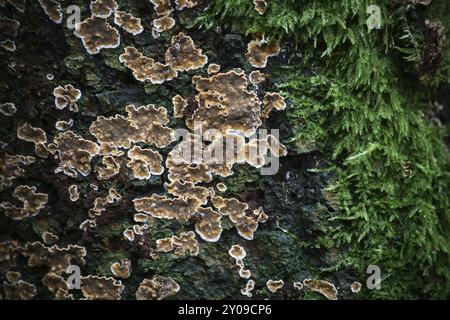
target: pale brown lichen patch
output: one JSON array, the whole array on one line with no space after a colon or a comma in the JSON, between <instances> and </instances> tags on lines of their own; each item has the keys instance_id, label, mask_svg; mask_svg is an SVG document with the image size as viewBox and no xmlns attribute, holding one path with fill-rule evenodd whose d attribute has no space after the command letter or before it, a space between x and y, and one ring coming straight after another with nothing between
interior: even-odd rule
<instances>
[{"instance_id":1,"label":"pale brown lichen patch","mask_svg":"<svg viewBox=\"0 0 450 320\"><path fill-rule=\"evenodd\" d=\"M108 23L106 19L93 16L93 17L88 18L76 25L75 29L74 34L75 35L82 40L84 46L89 54L93 55L99 53L101 49L108 48L117 48L120 44L120 35L118 31Z\"/></svg>"},{"instance_id":2,"label":"pale brown lichen patch","mask_svg":"<svg viewBox=\"0 0 450 320\"><path fill-rule=\"evenodd\" d=\"M17 35L18 30L20 26L20 22L18 20L6 18L7 17L0 17L0 33L5 34L3 35L9 36L16 37Z\"/></svg>"},{"instance_id":3,"label":"pale brown lichen patch","mask_svg":"<svg viewBox=\"0 0 450 320\"><path fill-rule=\"evenodd\" d=\"M167 50L165 55L165 59L166 63L170 65L175 71L184 71L195 70L203 67L207 64L208 60L207 56L202 54L202 50L197 48L192 38L182 32L177 35L173 37L172 36L171 45Z\"/></svg>"},{"instance_id":4,"label":"pale brown lichen patch","mask_svg":"<svg viewBox=\"0 0 450 320\"><path fill-rule=\"evenodd\" d=\"M90 3L90 8L92 15L97 17L104 18L108 18L114 12L118 9L118 5L116 1L114 0L97 0Z\"/></svg>"},{"instance_id":5,"label":"pale brown lichen patch","mask_svg":"<svg viewBox=\"0 0 450 320\"><path fill-rule=\"evenodd\" d=\"M268 6L267 1L270 1L268 0L253 0L254 7L258 14L263 15L266 11Z\"/></svg>"},{"instance_id":6,"label":"pale brown lichen patch","mask_svg":"<svg viewBox=\"0 0 450 320\"><path fill-rule=\"evenodd\" d=\"M44 231L41 237L43 241L46 245L52 245L56 243L59 239L59 237L51 232L47 231Z\"/></svg>"},{"instance_id":7,"label":"pale brown lichen patch","mask_svg":"<svg viewBox=\"0 0 450 320\"><path fill-rule=\"evenodd\" d=\"M17 137L22 140L34 143L35 148L35 152L39 157L46 158L48 155L47 149L45 145L47 143L47 139L45 131L40 128L33 127L27 122L17 128Z\"/></svg>"},{"instance_id":8,"label":"pale brown lichen patch","mask_svg":"<svg viewBox=\"0 0 450 320\"><path fill-rule=\"evenodd\" d=\"M0 203L0 208L3 208L6 216L7 216L14 220L21 220L26 218L35 216L44 208L48 201L48 195L44 193L38 193L36 186L19 185L21 186L16 187L14 191L13 196L21 202L23 206L18 207L8 202Z\"/></svg>"},{"instance_id":9,"label":"pale brown lichen patch","mask_svg":"<svg viewBox=\"0 0 450 320\"><path fill-rule=\"evenodd\" d=\"M166 298L176 293L180 290L180 286L170 277L164 277L159 275L155 275L152 279L144 279L139 286L139 287L135 294L137 300L161 300Z\"/></svg>"},{"instance_id":10,"label":"pale brown lichen patch","mask_svg":"<svg viewBox=\"0 0 450 320\"><path fill-rule=\"evenodd\" d=\"M326 297L329 300L337 300L337 296L338 292L336 288L330 281L320 280L306 279L303 281L303 285L314 291L319 293Z\"/></svg>"},{"instance_id":11,"label":"pale brown lichen patch","mask_svg":"<svg viewBox=\"0 0 450 320\"><path fill-rule=\"evenodd\" d=\"M263 39L257 39L249 42L247 49L247 58L249 62L253 67L258 68L265 68L267 64L269 57L273 57L278 55L280 51L280 45L278 41L274 40L267 42Z\"/></svg>"},{"instance_id":12,"label":"pale brown lichen patch","mask_svg":"<svg viewBox=\"0 0 450 320\"><path fill-rule=\"evenodd\" d=\"M272 110L275 109L280 111L285 110L286 106L285 98L278 93L273 93L269 92L265 94L263 101L263 117L268 118Z\"/></svg>"},{"instance_id":13,"label":"pale brown lichen patch","mask_svg":"<svg viewBox=\"0 0 450 320\"><path fill-rule=\"evenodd\" d=\"M0 113L6 116L13 116L17 111L17 109L13 103L2 103L4 104L0 104Z\"/></svg>"},{"instance_id":14,"label":"pale brown lichen patch","mask_svg":"<svg viewBox=\"0 0 450 320\"><path fill-rule=\"evenodd\" d=\"M68 131L63 133L59 133L54 139L53 143L49 145L50 152L57 155L60 161L59 167L54 172L64 172L67 176L76 177L78 172L84 176L88 176L91 171L91 167L90 163L93 157L99 153L99 146L93 142L85 139L71 131Z\"/></svg>"},{"instance_id":15,"label":"pale brown lichen patch","mask_svg":"<svg viewBox=\"0 0 450 320\"><path fill-rule=\"evenodd\" d=\"M70 84L68 84L63 87L59 86L54 89L53 94L55 98L55 105L57 109L62 110L69 106L69 110L73 112L78 112L77 102L81 97L81 91Z\"/></svg>"},{"instance_id":16,"label":"pale brown lichen patch","mask_svg":"<svg viewBox=\"0 0 450 320\"><path fill-rule=\"evenodd\" d=\"M119 26L124 30L129 33L136 35L141 33L145 30L144 29L141 23L141 19L133 16L132 14L126 12L120 11L116 11L115 14L114 19L114 23Z\"/></svg>"},{"instance_id":17,"label":"pale brown lichen patch","mask_svg":"<svg viewBox=\"0 0 450 320\"><path fill-rule=\"evenodd\" d=\"M266 285L270 292L274 293L281 289L284 285L284 281L282 280L271 280L271 279L266 282Z\"/></svg>"},{"instance_id":18,"label":"pale brown lichen patch","mask_svg":"<svg viewBox=\"0 0 450 320\"><path fill-rule=\"evenodd\" d=\"M164 172L164 168L162 164L163 160L162 156L156 151L149 149L142 148L138 146L134 146L133 148L129 150L127 155L131 159L127 163L127 167L131 168L134 178L142 180L145 179L150 179L152 175L160 175Z\"/></svg>"},{"instance_id":19,"label":"pale brown lichen patch","mask_svg":"<svg viewBox=\"0 0 450 320\"><path fill-rule=\"evenodd\" d=\"M121 261L115 262L111 265L111 273L116 277L124 279L128 278L131 274L131 261L127 259L122 259Z\"/></svg>"},{"instance_id":20,"label":"pale brown lichen patch","mask_svg":"<svg viewBox=\"0 0 450 320\"><path fill-rule=\"evenodd\" d=\"M210 75L215 74L219 72L221 68L221 66L217 64L212 63L208 65L207 72Z\"/></svg>"},{"instance_id":21,"label":"pale brown lichen patch","mask_svg":"<svg viewBox=\"0 0 450 320\"><path fill-rule=\"evenodd\" d=\"M173 109L174 111L174 117L177 118L183 118L184 116L184 112L186 109L188 105L186 99L179 95L177 95L172 98Z\"/></svg>"},{"instance_id":22,"label":"pale brown lichen patch","mask_svg":"<svg viewBox=\"0 0 450 320\"><path fill-rule=\"evenodd\" d=\"M108 180L117 175L120 171L120 165L113 156L104 156L100 165L96 167L97 178L100 180Z\"/></svg>"},{"instance_id":23,"label":"pale brown lichen patch","mask_svg":"<svg viewBox=\"0 0 450 320\"><path fill-rule=\"evenodd\" d=\"M154 8L158 16L168 16L172 11L172 9L170 5L170 0L150 0L150 1L154 6Z\"/></svg>"},{"instance_id":24,"label":"pale brown lichen patch","mask_svg":"<svg viewBox=\"0 0 450 320\"><path fill-rule=\"evenodd\" d=\"M16 51L16 45L14 41L7 39L8 40L1 41L0 44L0 48L2 48L7 51L12 52Z\"/></svg>"},{"instance_id":25,"label":"pale brown lichen patch","mask_svg":"<svg viewBox=\"0 0 450 320\"><path fill-rule=\"evenodd\" d=\"M154 29L158 32L162 32L167 31L171 29L175 26L176 22L172 17L167 16L163 16L163 17L153 20L152 24L153 24Z\"/></svg>"},{"instance_id":26,"label":"pale brown lichen patch","mask_svg":"<svg viewBox=\"0 0 450 320\"><path fill-rule=\"evenodd\" d=\"M91 275L81 277L81 284L82 282L81 290L84 297L88 300L120 300L122 292L124 289L122 282L111 277L102 277Z\"/></svg>"},{"instance_id":27,"label":"pale brown lichen patch","mask_svg":"<svg viewBox=\"0 0 450 320\"><path fill-rule=\"evenodd\" d=\"M58 24L62 22L63 16L62 8L60 3L58 1L54 0L38 0L39 3L42 8L47 16L49 17L49 19Z\"/></svg>"}]
</instances>

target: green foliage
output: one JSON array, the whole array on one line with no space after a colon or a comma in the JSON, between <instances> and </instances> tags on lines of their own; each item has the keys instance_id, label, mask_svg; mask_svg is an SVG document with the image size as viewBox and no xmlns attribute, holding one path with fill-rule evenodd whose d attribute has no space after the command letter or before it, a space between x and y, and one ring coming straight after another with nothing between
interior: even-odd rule
<instances>
[{"instance_id":1,"label":"green foliage","mask_svg":"<svg viewBox=\"0 0 450 320\"><path fill-rule=\"evenodd\" d=\"M267 36L293 41L302 52L304 60L300 67L314 71L311 77L292 71L288 82L280 86L291 103L288 115L293 126L293 138L298 146L313 141L322 152L330 157L330 165L337 174L333 187L342 209L331 220L321 242L322 246L346 249L338 262L327 270L338 270L345 267L355 268L363 277L367 265L379 264L383 275L382 289L369 292L367 298L445 298L450 296L450 219L448 190L450 183L448 154L442 140L443 130L431 127L424 114L428 113L437 86L443 79L448 82L449 49L443 67L432 82L422 83L415 74L422 44L422 33L419 16L428 14L424 10L398 1L377 1L382 13L382 29L369 31L366 24L368 16L366 9L373 1L359 0L286 0L270 1L267 13L263 16L256 15L251 0L217 0L211 2L210 9L196 22L205 27L211 27L215 21L235 31L244 33L263 32ZM449 2L435 0L428 10L429 18L447 17L441 21L449 27Z\"/></svg>"}]
</instances>

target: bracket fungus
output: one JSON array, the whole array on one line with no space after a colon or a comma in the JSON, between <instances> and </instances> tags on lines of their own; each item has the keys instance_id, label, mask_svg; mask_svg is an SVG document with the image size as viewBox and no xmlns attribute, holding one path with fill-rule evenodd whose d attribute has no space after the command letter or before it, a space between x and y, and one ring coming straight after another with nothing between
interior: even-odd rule
<instances>
[{"instance_id":1,"label":"bracket fungus","mask_svg":"<svg viewBox=\"0 0 450 320\"><path fill-rule=\"evenodd\" d=\"M253 0L254 7L258 14L262 15L266 12L268 4L266 2L270 0Z\"/></svg>"},{"instance_id":2,"label":"bracket fungus","mask_svg":"<svg viewBox=\"0 0 450 320\"><path fill-rule=\"evenodd\" d=\"M195 198L176 198L172 199L161 195L154 194L149 197L138 198L133 200L134 206L137 212L143 212L156 218L181 220L188 221L201 206L201 201Z\"/></svg>"},{"instance_id":3,"label":"bracket fungus","mask_svg":"<svg viewBox=\"0 0 450 320\"><path fill-rule=\"evenodd\" d=\"M337 300L337 296L338 292L336 288L330 281L320 280L306 279L303 281L303 285L307 287L311 290L319 293L326 297L329 300Z\"/></svg>"},{"instance_id":4,"label":"bracket fungus","mask_svg":"<svg viewBox=\"0 0 450 320\"><path fill-rule=\"evenodd\" d=\"M93 16L77 24L75 28L74 35L81 39L83 44L89 54L94 55L99 53L101 49L108 48L117 48L120 44L120 35L117 29L116 29L109 24L105 18L101 18Z\"/></svg>"},{"instance_id":5,"label":"bracket fungus","mask_svg":"<svg viewBox=\"0 0 450 320\"><path fill-rule=\"evenodd\" d=\"M134 146L133 148L129 150L127 155L131 160L127 162L127 167L131 168L135 179L150 179L152 175L160 175L164 172L164 168L162 164L163 159L161 155L156 151L149 149L144 149L138 146Z\"/></svg>"},{"instance_id":6,"label":"bracket fungus","mask_svg":"<svg viewBox=\"0 0 450 320\"><path fill-rule=\"evenodd\" d=\"M264 68L267 66L268 58L273 57L278 55L280 51L280 45L277 40L273 40L268 42L264 39L256 39L249 42L247 48L247 58L249 62L253 67L258 68Z\"/></svg>"},{"instance_id":7,"label":"bracket fungus","mask_svg":"<svg viewBox=\"0 0 450 320\"><path fill-rule=\"evenodd\" d=\"M219 72L221 68L221 66L217 64L212 63L208 65L207 71L208 75L210 75L215 74Z\"/></svg>"},{"instance_id":8,"label":"bracket fungus","mask_svg":"<svg viewBox=\"0 0 450 320\"><path fill-rule=\"evenodd\" d=\"M252 295L251 291L253 291L255 287L255 281L251 279L249 280L248 280L244 289L241 289L241 294L246 296L248 297L252 297Z\"/></svg>"},{"instance_id":9,"label":"bracket fungus","mask_svg":"<svg viewBox=\"0 0 450 320\"><path fill-rule=\"evenodd\" d=\"M170 0L150 0L150 1L154 6L155 11L158 16L169 16L172 11L172 9L170 5Z\"/></svg>"},{"instance_id":10,"label":"bracket fungus","mask_svg":"<svg viewBox=\"0 0 450 320\"><path fill-rule=\"evenodd\" d=\"M200 236L204 241L211 242L217 242L220 238L223 230L221 222L222 215L210 208L204 208L202 207L197 210L198 217L195 224L195 230Z\"/></svg>"},{"instance_id":11,"label":"bracket fungus","mask_svg":"<svg viewBox=\"0 0 450 320\"><path fill-rule=\"evenodd\" d=\"M175 71L184 71L195 70L203 67L207 64L208 60L207 56L202 54L202 50L197 48L192 38L184 33L182 32L177 35L173 37L172 36L171 45L167 50L165 54L165 59L166 63L170 65Z\"/></svg>"},{"instance_id":12,"label":"bracket fungus","mask_svg":"<svg viewBox=\"0 0 450 320\"><path fill-rule=\"evenodd\" d=\"M85 139L71 131L65 131L67 132L60 133L55 137L53 143L49 145L50 153L57 154L60 161L59 165L55 172L64 172L67 176L76 177L78 172L79 173L84 176L88 176L91 171L90 163L93 157L99 153L99 146L93 142Z\"/></svg>"},{"instance_id":13,"label":"bracket fungus","mask_svg":"<svg viewBox=\"0 0 450 320\"><path fill-rule=\"evenodd\" d=\"M2 48L7 51L12 52L14 52L16 49L16 45L14 41L7 39L8 40L1 41L0 44L0 48Z\"/></svg>"},{"instance_id":14,"label":"bracket fungus","mask_svg":"<svg viewBox=\"0 0 450 320\"><path fill-rule=\"evenodd\" d=\"M71 84L68 84L63 87L59 86L54 89L53 94L55 98L55 105L57 109L62 110L69 106L69 110L73 112L78 112L77 102L81 97L81 91L77 89Z\"/></svg>"},{"instance_id":15,"label":"bracket fungus","mask_svg":"<svg viewBox=\"0 0 450 320\"><path fill-rule=\"evenodd\" d=\"M165 253L174 251L174 254L178 256L184 256L187 252L192 256L197 256L199 252L199 246L194 232L191 231L187 232L183 232L178 236L175 235L171 237L156 240L156 251Z\"/></svg>"},{"instance_id":16,"label":"bracket fungus","mask_svg":"<svg viewBox=\"0 0 450 320\"><path fill-rule=\"evenodd\" d=\"M33 284L22 280L18 280L14 282L10 282L4 281L3 285L5 293L5 298L8 300L31 300L37 293L37 287Z\"/></svg>"},{"instance_id":17,"label":"bracket fungus","mask_svg":"<svg viewBox=\"0 0 450 320\"><path fill-rule=\"evenodd\" d=\"M362 284L359 282L353 282L351 285L351 289L352 293L356 293L355 294L360 292L362 288Z\"/></svg>"},{"instance_id":18,"label":"bracket fungus","mask_svg":"<svg viewBox=\"0 0 450 320\"><path fill-rule=\"evenodd\" d=\"M45 131L40 128L33 127L27 122L17 128L17 137L22 140L34 143L35 149L35 153L40 157L44 158L48 157L47 148L45 145L47 143L47 139Z\"/></svg>"},{"instance_id":19,"label":"bracket fungus","mask_svg":"<svg viewBox=\"0 0 450 320\"><path fill-rule=\"evenodd\" d=\"M23 175L26 171L21 166L26 166L31 164L35 162L35 158L30 156L17 155L1 154L0 159L0 192L4 190L5 187L10 187L14 179Z\"/></svg>"},{"instance_id":20,"label":"bracket fungus","mask_svg":"<svg viewBox=\"0 0 450 320\"><path fill-rule=\"evenodd\" d=\"M281 289L284 285L284 281L282 280L271 280L271 279L266 282L266 285L270 292L274 293Z\"/></svg>"},{"instance_id":21,"label":"bracket fungus","mask_svg":"<svg viewBox=\"0 0 450 320\"><path fill-rule=\"evenodd\" d=\"M70 129L74 124L74 120L72 119L67 120L69 121L60 120L55 123L55 128L59 131L66 131Z\"/></svg>"},{"instance_id":22,"label":"bracket fungus","mask_svg":"<svg viewBox=\"0 0 450 320\"><path fill-rule=\"evenodd\" d=\"M108 205L113 204L122 199L122 197L115 189L111 188L110 188L107 195L103 197L98 197L94 200L94 204L93 208L89 209L89 216L90 218L94 218L101 215Z\"/></svg>"},{"instance_id":23,"label":"bracket fungus","mask_svg":"<svg viewBox=\"0 0 450 320\"><path fill-rule=\"evenodd\" d=\"M6 18L7 17L0 17L0 33L5 35L8 36L16 37L17 35L18 30L20 26L20 22L18 20Z\"/></svg>"},{"instance_id":24,"label":"bracket fungus","mask_svg":"<svg viewBox=\"0 0 450 320\"><path fill-rule=\"evenodd\" d=\"M69 197L71 201L71 202L75 202L79 200L80 196L80 191L79 193L78 186L76 185L72 185L68 187Z\"/></svg>"},{"instance_id":25,"label":"bracket fungus","mask_svg":"<svg viewBox=\"0 0 450 320\"><path fill-rule=\"evenodd\" d=\"M68 282L59 274L53 272L49 272L44 275L41 281L44 286L51 292L52 292L56 300L74 300L73 294L69 294L70 287Z\"/></svg>"},{"instance_id":26,"label":"bracket fungus","mask_svg":"<svg viewBox=\"0 0 450 320\"><path fill-rule=\"evenodd\" d=\"M183 199L192 198L199 200L202 205L206 205L208 201L208 197L210 193L207 187L195 186L194 182L185 181L187 182L182 182L175 180L164 184L165 189L172 195Z\"/></svg>"},{"instance_id":27,"label":"bracket fungus","mask_svg":"<svg viewBox=\"0 0 450 320\"><path fill-rule=\"evenodd\" d=\"M144 29L141 23L141 19L133 16L132 14L122 11L116 11L114 17L114 23L119 26L124 30L129 33L136 35L141 33L145 30Z\"/></svg>"},{"instance_id":28,"label":"bracket fungus","mask_svg":"<svg viewBox=\"0 0 450 320\"><path fill-rule=\"evenodd\" d=\"M26 218L35 216L44 208L48 201L48 195L44 193L38 193L35 186L20 185L16 187L14 191L13 196L21 202L22 202L22 207L18 207L10 203L6 202L0 203L0 208L4 208L6 216L7 216L14 220L21 220Z\"/></svg>"},{"instance_id":29,"label":"bracket fungus","mask_svg":"<svg viewBox=\"0 0 450 320\"><path fill-rule=\"evenodd\" d=\"M285 110L286 106L285 98L278 93L266 93L263 100L263 117L268 118L272 110L275 109L280 111Z\"/></svg>"},{"instance_id":30,"label":"bracket fungus","mask_svg":"<svg viewBox=\"0 0 450 320\"><path fill-rule=\"evenodd\" d=\"M124 49L124 53L119 56L119 61L124 64L127 68L131 69L135 78L140 81L144 81L148 79L149 75L149 69L154 65L154 59L145 56L134 47L127 47Z\"/></svg>"},{"instance_id":31,"label":"bracket fungus","mask_svg":"<svg viewBox=\"0 0 450 320\"><path fill-rule=\"evenodd\" d=\"M109 156L104 156L100 165L96 167L97 176L99 180L108 180L117 175L120 171L120 164L116 161L114 157L107 155Z\"/></svg>"},{"instance_id":32,"label":"bracket fungus","mask_svg":"<svg viewBox=\"0 0 450 320\"><path fill-rule=\"evenodd\" d=\"M17 109L13 103L2 103L4 104L0 104L0 113L6 116L10 116L14 115L17 111Z\"/></svg>"},{"instance_id":33,"label":"bracket fungus","mask_svg":"<svg viewBox=\"0 0 450 320\"><path fill-rule=\"evenodd\" d=\"M239 245L232 245L229 251L228 252L230 256L236 260L242 260L246 257L246 253L245 249L241 246Z\"/></svg>"},{"instance_id":34,"label":"bracket fungus","mask_svg":"<svg viewBox=\"0 0 450 320\"><path fill-rule=\"evenodd\" d=\"M90 275L81 277L81 284L82 282L81 290L86 300L120 300L122 292L125 288L120 280L117 280L111 277L101 277L93 275Z\"/></svg>"},{"instance_id":35,"label":"bracket fungus","mask_svg":"<svg viewBox=\"0 0 450 320\"><path fill-rule=\"evenodd\" d=\"M119 278L125 279L129 277L131 274L131 261L127 259L123 259L118 262L114 262L111 266L111 271L113 275Z\"/></svg>"},{"instance_id":36,"label":"bracket fungus","mask_svg":"<svg viewBox=\"0 0 450 320\"><path fill-rule=\"evenodd\" d=\"M180 290L180 286L170 277L164 277L159 275L155 275L150 279L144 279L140 284L138 289L135 294L137 300L161 300L166 298L176 293Z\"/></svg>"},{"instance_id":37,"label":"bracket fungus","mask_svg":"<svg viewBox=\"0 0 450 320\"><path fill-rule=\"evenodd\" d=\"M112 15L111 14L117 10L119 6L115 0L95 0L90 3L90 8L92 15L98 17L103 18L107 18Z\"/></svg>"},{"instance_id":38,"label":"bracket fungus","mask_svg":"<svg viewBox=\"0 0 450 320\"><path fill-rule=\"evenodd\" d=\"M200 4L203 0L175 0L176 9L178 10L182 10L186 8L189 9L193 8Z\"/></svg>"},{"instance_id":39,"label":"bracket fungus","mask_svg":"<svg viewBox=\"0 0 450 320\"><path fill-rule=\"evenodd\" d=\"M183 118L184 116L184 112L186 109L188 105L186 99L179 95L177 95L172 98L173 109L174 111L174 117L177 118Z\"/></svg>"},{"instance_id":40,"label":"bracket fungus","mask_svg":"<svg viewBox=\"0 0 450 320\"><path fill-rule=\"evenodd\" d=\"M163 17L153 20L152 24L153 24L154 29L158 32L162 32L167 31L171 29L175 26L176 22L172 17L167 16L163 16Z\"/></svg>"},{"instance_id":41,"label":"bracket fungus","mask_svg":"<svg viewBox=\"0 0 450 320\"><path fill-rule=\"evenodd\" d=\"M2 7L6 6L6 2L7 3L11 5L20 12L22 13L26 11L25 10L26 0L3 0L1 1L0 2L0 6Z\"/></svg>"},{"instance_id":42,"label":"bracket fungus","mask_svg":"<svg viewBox=\"0 0 450 320\"><path fill-rule=\"evenodd\" d=\"M62 10L61 3L55 0L38 0L39 3L45 13L49 18L51 20L55 23L59 24L61 23L63 18L63 14Z\"/></svg>"},{"instance_id":43,"label":"bracket fungus","mask_svg":"<svg viewBox=\"0 0 450 320\"><path fill-rule=\"evenodd\" d=\"M18 241L13 240L9 240L11 241L6 241L0 242L0 272L3 273L17 266L17 260L19 256L21 249L22 249Z\"/></svg>"},{"instance_id":44,"label":"bracket fungus","mask_svg":"<svg viewBox=\"0 0 450 320\"><path fill-rule=\"evenodd\" d=\"M46 231L41 235L43 242L47 245L52 245L56 243L59 239L60 238L56 235L48 231Z\"/></svg>"},{"instance_id":45,"label":"bracket fungus","mask_svg":"<svg viewBox=\"0 0 450 320\"><path fill-rule=\"evenodd\" d=\"M250 81L253 85L257 85L264 82L266 79L266 78L265 74L258 70L254 70L256 71L252 71L249 75L249 79Z\"/></svg>"},{"instance_id":46,"label":"bracket fungus","mask_svg":"<svg viewBox=\"0 0 450 320\"><path fill-rule=\"evenodd\" d=\"M304 286L302 282L294 282L293 285L294 288L300 291L304 288Z\"/></svg>"}]
</instances>

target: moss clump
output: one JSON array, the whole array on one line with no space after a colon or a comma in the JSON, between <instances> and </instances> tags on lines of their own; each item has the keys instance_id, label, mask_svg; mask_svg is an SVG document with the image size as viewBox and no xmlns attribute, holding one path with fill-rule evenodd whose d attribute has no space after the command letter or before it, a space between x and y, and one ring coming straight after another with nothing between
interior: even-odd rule
<instances>
[{"instance_id":1,"label":"moss clump","mask_svg":"<svg viewBox=\"0 0 450 320\"><path fill-rule=\"evenodd\" d=\"M325 248L341 248L343 253L327 271L348 268L356 269L363 280L368 264L380 265L383 280L381 290L364 291L362 296L374 298L447 298L450 293L450 241L450 220L448 188L450 183L448 154L442 139L445 131L442 127L433 127L424 115L431 112L429 107L434 101L438 86L448 85L449 49L444 56L443 67L425 82L417 73L424 45L424 18L439 19L437 14L448 17L450 6L446 1L434 1L428 8L390 1L378 1L382 16L382 29L369 31L366 24L371 1L352 0L334 1L329 0L271 1L267 13L263 16L257 15L250 0L218 0L212 2L210 9L196 22L207 28L218 22L234 31L243 33L264 32L267 38L274 37L295 43L303 55L303 64L291 69L288 81L280 86L291 103L288 112L293 129L292 137L299 147L312 142L330 160L329 167L337 174L333 188L341 209L333 214L320 243ZM309 74L298 72L299 68L310 70ZM448 19L440 21L449 28Z\"/></svg>"}]
</instances>

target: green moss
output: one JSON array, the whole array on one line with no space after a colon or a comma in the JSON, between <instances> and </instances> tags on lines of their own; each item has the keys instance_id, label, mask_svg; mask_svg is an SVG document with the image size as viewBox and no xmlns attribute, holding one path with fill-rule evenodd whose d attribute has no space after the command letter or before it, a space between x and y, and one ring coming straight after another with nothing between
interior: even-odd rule
<instances>
[{"instance_id":1,"label":"green moss","mask_svg":"<svg viewBox=\"0 0 450 320\"><path fill-rule=\"evenodd\" d=\"M423 17L448 16L442 22L449 27L449 4L445 1L434 1L429 8L409 6L391 1L378 1L382 14L382 29L369 31L366 26L368 1L355 0L335 1L327 0L271 1L267 13L263 16L256 15L251 0L218 0L212 2L208 11L196 21L207 29L218 23L240 33L264 32L267 36L294 42L303 55L303 64L284 71L290 73L290 79L280 86L290 103L287 113L292 127L292 138L301 153L312 146L319 149L329 160L329 169L334 171L336 178L333 187L342 210L332 214L319 245L328 249L340 248L343 252L334 264L324 271L334 271L346 268L355 269L364 280L367 265L374 264L380 266L383 279L381 290L372 290L361 296L375 298L447 298L450 293L450 254L449 249L450 219L448 189L450 183L448 154L443 143L444 130L432 127L423 115L429 112L438 85L448 81L449 49L440 72L429 83L421 82L417 73L417 65L420 54ZM313 76L308 76L296 70L311 70Z\"/></svg>"}]
</instances>

